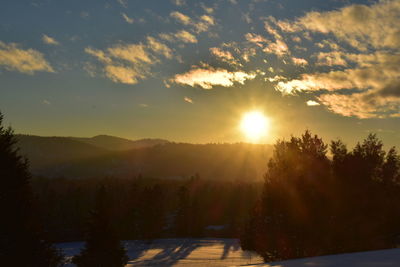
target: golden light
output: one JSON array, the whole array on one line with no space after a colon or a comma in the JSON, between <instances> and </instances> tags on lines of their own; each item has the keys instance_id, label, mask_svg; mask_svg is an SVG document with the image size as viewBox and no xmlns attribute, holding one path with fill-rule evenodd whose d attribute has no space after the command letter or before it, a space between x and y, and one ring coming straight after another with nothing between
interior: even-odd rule
<instances>
[{"instance_id":1,"label":"golden light","mask_svg":"<svg viewBox=\"0 0 400 267\"><path fill-rule=\"evenodd\" d=\"M250 142L257 142L268 134L270 123L269 119L260 111L256 110L252 111L250 111L245 113L242 118L241 122L240 127L242 131Z\"/></svg>"}]
</instances>

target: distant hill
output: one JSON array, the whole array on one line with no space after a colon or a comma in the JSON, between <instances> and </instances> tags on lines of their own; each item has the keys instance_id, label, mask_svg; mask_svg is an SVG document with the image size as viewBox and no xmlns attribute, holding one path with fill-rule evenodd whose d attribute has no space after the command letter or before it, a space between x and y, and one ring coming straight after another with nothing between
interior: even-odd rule
<instances>
[{"instance_id":1,"label":"distant hill","mask_svg":"<svg viewBox=\"0 0 400 267\"><path fill-rule=\"evenodd\" d=\"M146 139L135 141L109 136L98 136L91 138L57 137L45 137L18 135L20 152L30 160L32 174L50 177L64 177L81 178L99 176L133 177L140 174L146 177L173 178L185 178L197 174L206 179L231 180L239 179L248 180L262 180L272 149L271 145L263 145L239 143L233 144L197 144L173 143L158 139ZM131 148L124 151L123 147Z\"/></svg>"},{"instance_id":2,"label":"distant hill","mask_svg":"<svg viewBox=\"0 0 400 267\"><path fill-rule=\"evenodd\" d=\"M121 151L152 146L159 144L164 144L170 142L162 139L149 139L131 140L112 136L106 135L99 135L89 138L69 137L73 140L76 140L85 143L110 150L117 150Z\"/></svg>"},{"instance_id":3,"label":"distant hill","mask_svg":"<svg viewBox=\"0 0 400 267\"><path fill-rule=\"evenodd\" d=\"M109 153L109 151L99 147L64 137L44 137L28 135L17 135L18 145L20 149L20 153L28 158L33 169L44 168L73 160L81 160L101 156Z\"/></svg>"}]
</instances>

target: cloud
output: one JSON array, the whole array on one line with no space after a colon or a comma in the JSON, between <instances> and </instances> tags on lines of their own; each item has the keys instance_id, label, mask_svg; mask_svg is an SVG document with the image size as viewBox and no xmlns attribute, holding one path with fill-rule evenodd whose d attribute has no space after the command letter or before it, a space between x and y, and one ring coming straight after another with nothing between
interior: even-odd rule
<instances>
[{"instance_id":1,"label":"cloud","mask_svg":"<svg viewBox=\"0 0 400 267\"><path fill-rule=\"evenodd\" d=\"M398 27L400 23L400 0L385 0L369 5L352 4L337 10L325 12L310 12L292 21L279 21L269 18L265 28L270 35L275 37L277 42L282 39L282 33L275 31L274 24L285 34L302 34L304 38L312 41L316 37L323 40L315 43L314 51L310 58L315 59L314 72L301 74L296 78L276 81L275 89L285 94L316 93L318 102L332 112L344 116L351 116L361 118L375 118L400 117L400 31ZM267 42L257 42L265 49L269 47ZM292 62L296 65L301 62L292 58Z\"/></svg>"},{"instance_id":2,"label":"cloud","mask_svg":"<svg viewBox=\"0 0 400 267\"><path fill-rule=\"evenodd\" d=\"M292 56L292 60L295 65L303 66L308 65L308 61L306 59L293 57Z\"/></svg>"},{"instance_id":3,"label":"cloud","mask_svg":"<svg viewBox=\"0 0 400 267\"><path fill-rule=\"evenodd\" d=\"M159 41L155 37L148 36L145 44L141 43L135 44L117 44L104 50L94 49L89 47L85 49L85 52L97 58L103 65L103 71L105 76L111 80L118 83L135 84L141 79L146 78L150 73L151 66L160 62L160 60L156 55L163 55L165 58L172 59L172 50L167 46Z\"/></svg>"},{"instance_id":4,"label":"cloud","mask_svg":"<svg viewBox=\"0 0 400 267\"><path fill-rule=\"evenodd\" d=\"M117 0L117 2L125 8L127 8L128 7L127 2L127 0Z\"/></svg>"},{"instance_id":5,"label":"cloud","mask_svg":"<svg viewBox=\"0 0 400 267\"><path fill-rule=\"evenodd\" d=\"M162 39L170 42L174 42L175 41L175 37L174 34L168 33L161 33L157 36Z\"/></svg>"},{"instance_id":6,"label":"cloud","mask_svg":"<svg viewBox=\"0 0 400 267\"><path fill-rule=\"evenodd\" d=\"M215 21L213 17L209 15L202 15L199 21L195 23L193 23L194 28L197 34L203 32L208 31L209 27L213 25L215 25Z\"/></svg>"},{"instance_id":7,"label":"cloud","mask_svg":"<svg viewBox=\"0 0 400 267\"><path fill-rule=\"evenodd\" d=\"M59 45L59 42L57 41L53 38L47 35L43 34L42 36L42 40L45 44L52 45Z\"/></svg>"},{"instance_id":8,"label":"cloud","mask_svg":"<svg viewBox=\"0 0 400 267\"><path fill-rule=\"evenodd\" d=\"M359 67L321 73L302 74L300 78L278 83L275 88L285 94L294 94L299 92L328 91L331 93L321 95L319 99L322 104L326 105L330 111L346 116L355 116L360 118L383 117L390 117L400 113L400 54L377 53L368 55L360 54L346 54L349 59L356 63Z\"/></svg>"},{"instance_id":9,"label":"cloud","mask_svg":"<svg viewBox=\"0 0 400 267\"><path fill-rule=\"evenodd\" d=\"M313 100L309 100L306 102L307 106L318 106L321 105L317 102Z\"/></svg>"},{"instance_id":10,"label":"cloud","mask_svg":"<svg viewBox=\"0 0 400 267\"><path fill-rule=\"evenodd\" d=\"M189 16L183 14L177 11L175 11L170 13L170 16L177 20L179 22L185 25L188 25L192 23L192 22Z\"/></svg>"},{"instance_id":11,"label":"cloud","mask_svg":"<svg viewBox=\"0 0 400 267\"><path fill-rule=\"evenodd\" d=\"M272 29L271 28L272 35L276 36L280 36L274 41L272 41L265 38L265 37L258 34L251 33L247 33L246 32L245 37L248 42L252 43L261 48L265 53L274 54L275 54L280 57L282 56L290 53L288 45L286 43L277 32L276 35Z\"/></svg>"},{"instance_id":12,"label":"cloud","mask_svg":"<svg viewBox=\"0 0 400 267\"><path fill-rule=\"evenodd\" d=\"M277 22L275 18L271 17L269 17L269 21L264 21L264 27L266 31L276 39L278 40L282 40L283 39L282 35L278 33L278 30L273 27L272 24L276 24Z\"/></svg>"},{"instance_id":13,"label":"cloud","mask_svg":"<svg viewBox=\"0 0 400 267\"><path fill-rule=\"evenodd\" d=\"M183 30L179 31L173 35L175 38L185 43L197 43L197 38L192 34L187 31Z\"/></svg>"},{"instance_id":14,"label":"cloud","mask_svg":"<svg viewBox=\"0 0 400 267\"><path fill-rule=\"evenodd\" d=\"M348 117L357 117L361 119L376 118L398 117L400 115L399 112L400 98L382 98L372 94L364 92L362 93L357 93L349 95L333 94L324 94L318 97L319 101L327 107L331 111L337 114Z\"/></svg>"},{"instance_id":15,"label":"cloud","mask_svg":"<svg viewBox=\"0 0 400 267\"><path fill-rule=\"evenodd\" d=\"M135 84L137 83L139 78L144 78L145 74L141 71L137 69L133 66L129 67L118 65L106 65L104 69L106 76L113 81L119 83L131 84Z\"/></svg>"},{"instance_id":16,"label":"cloud","mask_svg":"<svg viewBox=\"0 0 400 267\"><path fill-rule=\"evenodd\" d=\"M184 99L185 102L192 104L194 103L192 99L188 97L185 96Z\"/></svg>"},{"instance_id":17,"label":"cloud","mask_svg":"<svg viewBox=\"0 0 400 267\"><path fill-rule=\"evenodd\" d=\"M133 64L140 63L152 63L152 60L150 55L146 50L146 46L140 43L138 44L122 44L114 45L114 46L107 49L107 51L111 57L119 59L124 60Z\"/></svg>"},{"instance_id":18,"label":"cloud","mask_svg":"<svg viewBox=\"0 0 400 267\"><path fill-rule=\"evenodd\" d=\"M177 6L182 6L186 5L186 1L184 0L171 0L171 2Z\"/></svg>"},{"instance_id":19,"label":"cloud","mask_svg":"<svg viewBox=\"0 0 400 267\"><path fill-rule=\"evenodd\" d=\"M261 47L263 47L265 43L268 43L268 40L262 36L257 34L252 33L249 33L245 34L245 37L248 42L253 43L258 46Z\"/></svg>"},{"instance_id":20,"label":"cloud","mask_svg":"<svg viewBox=\"0 0 400 267\"><path fill-rule=\"evenodd\" d=\"M0 41L0 65L7 70L14 71L18 71L23 73L32 74L37 71L54 72L53 68L51 66L45 59L42 53L36 50L32 49L22 49L18 44L12 43L8 44Z\"/></svg>"},{"instance_id":21,"label":"cloud","mask_svg":"<svg viewBox=\"0 0 400 267\"><path fill-rule=\"evenodd\" d=\"M166 45L160 42L153 37L149 36L147 38L148 49L149 48L153 51L159 54L161 54L165 57L169 59L172 58L172 50Z\"/></svg>"},{"instance_id":22,"label":"cloud","mask_svg":"<svg viewBox=\"0 0 400 267\"><path fill-rule=\"evenodd\" d=\"M174 56L172 49L155 37L147 36L145 42L126 44L119 43L102 50L89 47L85 48L86 53L94 57L103 65L102 69L104 76L117 83L134 84L138 83L140 79L144 79L150 75L152 66L161 62L162 56L167 59L172 59ZM92 64L87 63L84 68L91 76L95 76L95 68Z\"/></svg>"},{"instance_id":23,"label":"cloud","mask_svg":"<svg viewBox=\"0 0 400 267\"><path fill-rule=\"evenodd\" d=\"M197 43L198 41L195 35L185 30L180 30L180 31L173 33L160 33L158 36L159 38L172 43L178 42L189 43Z\"/></svg>"},{"instance_id":24,"label":"cloud","mask_svg":"<svg viewBox=\"0 0 400 267\"><path fill-rule=\"evenodd\" d=\"M199 33L204 32L208 30L210 26L215 25L215 19L210 15L203 15L201 16L196 20L191 19L190 17L180 12L176 11L170 13L170 16L176 20L184 25L191 26L192 30L196 33Z\"/></svg>"},{"instance_id":25,"label":"cloud","mask_svg":"<svg viewBox=\"0 0 400 267\"><path fill-rule=\"evenodd\" d=\"M400 23L400 1L396 0L390 1L381 1L370 6L358 4L350 5L335 11L323 12L310 12L296 21L296 26L300 29L304 29L315 32L325 34L332 34L339 40L343 41L360 50L364 50L369 47L378 48L390 48L397 49L400 45L400 33L398 26Z\"/></svg>"},{"instance_id":26,"label":"cloud","mask_svg":"<svg viewBox=\"0 0 400 267\"><path fill-rule=\"evenodd\" d=\"M121 14L123 18L127 23L132 24L134 23L134 19L131 18L124 13L121 13Z\"/></svg>"},{"instance_id":27,"label":"cloud","mask_svg":"<svg viewBox=\"0 0 400 267\"><path fill-rule=\"evenodd\" d=\"M46 105L51 105L51 102L45 99L41 102Z\"/></svg>"},{"instance_id":28,"label":"cloud","mask_svg":"<svg viewBox=\"0 0 400 267\"><path fill-rule=\"evenodd\" d=\"M280 75L276 75L273 77L265 78L265 80L268 80L270 82L274 82L286 80L286 78Z\"/></svg>"},{"instance_id":29,"label":"cloud","mask_svg":"<svg viewBox=\"0 0 400 267\"><path fill-rule=\"evenodd\" d=\"M235 59L231 52L223 50L221 48L215 47L211 47L213 48L209 48L210 53L222 61L234 66L242 66L242 64Z\"/></svg>"},{"instance_id":30,"label":"cloud","mask_svg":"<svg viewBox=\"0 0 400 267\"><path fill-rule=\"evenodd\" d=\"M345 58L345 56L343 52L339 51L332 51L330 52L320 52L317 56L317 65L328 66L347 66L348 64Z\"/></svg>"},{"instance_id":31,"label":"cloud","mask_svg":"<svg viewBox=\"0 0 400 267\"><path fill-rule=\"evenodd\" d=\"M268 44L263 50L264 52L269 53L275 54L278 56L282 56L289 53L289 49L286 43L282 40L279 39L274 42Z\"/></svg>"},{"instance_id":32,"label":"cloud","mask_svg":"<svg viewBox=\"0 0 400 267\"><path fill-rule=\"evenodd\" d=\"M209 14L211 14L215 11L213 7L207 7L204 3L200 3L200 5L205 12Z\"/></svg>"},{"instance_id":33,"label":"cloud","mask_svg":"<svg viewBox=\"0 0 400 267\"><path fill-rule=\"evenodd\" d=\"M213 47L209 49L212 54L218 57L229 61L234 59L233 55L228 51L223 51L222 49L215 47Z\"/></svg>"},{"instance_id":34,"label":"cloud","mask_svg":"<svg viewBox=\"0 0 400 267\"><path fill-rule=\"evenodd\" d=\"M171 81L179 84L193 86L199 86L205 89L211 89L215 86L221 86L228 87L233 86L235 82L242 84L247 80L255 79L256 74L247 73L242 71L232 72L227 71L229 70L219 68L215 68L208 66L202 67L196 67L185 73L175 75Z\"/></svg>"}]
</instances>

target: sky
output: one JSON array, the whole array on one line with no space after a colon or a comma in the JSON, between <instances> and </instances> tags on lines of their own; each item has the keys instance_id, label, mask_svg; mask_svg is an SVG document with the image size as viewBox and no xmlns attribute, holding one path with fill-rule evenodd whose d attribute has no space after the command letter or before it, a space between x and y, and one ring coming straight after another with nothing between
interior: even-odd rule
<instances>
[{"instance_id":1,"label":"sky","mask_svg":"<svg viewBox=\"0 0 400 267\"><path fill-rule=\"evenodd\" d=\"M100 134L106 134L133 139L146 138L164 138L172 141L198 143L247 141L239 127L241 118L246 111L257 110L263 112L270 122L269 134L259 142L272 143L277 139L298 135L308 129L328 140L340 138L350 145L365 138L371 132L377 133L387 146L400 145L400 1L290 0L217 0L213 1L167 0L98 0L43 1L3 0L0 9L0 109L7 125L11 125L17 133L51 136L75 136L88 137Z\"/></svg>"}]
</instances>

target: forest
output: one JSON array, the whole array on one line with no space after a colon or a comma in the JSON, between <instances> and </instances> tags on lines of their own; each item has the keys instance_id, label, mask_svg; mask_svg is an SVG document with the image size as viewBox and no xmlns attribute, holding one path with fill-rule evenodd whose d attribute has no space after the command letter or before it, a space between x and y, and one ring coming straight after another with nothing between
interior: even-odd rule
<instances>
[{"instance_id":1,"label":"forest","mask_svg":"<svg viewBox=\"0 0 400 267\"><path fill-rule=\"evenodd\" d=\"M55 249L52 244L58 242L86 240L85 250L73 260L79 266L93 266L93 259L109 262L109 266L121 266L128 261L119 240L151 240L159 238L194 237L220 237L239 238L243 249L257 252L266 262L294 258L397 247L399 241L400 209L400 158L395 148L384 151L382 142L372 133L350 150L341 140L335 140L328 144L308 130L299 137L293 137L289 140L278 140L274 146L272 157L265 163L264 181L206 179L197 174L187 179L164 179L138 175L128 178L120 178L109 176L80 179L39 177L30 175L27 160L19 154L18 142L11 128L2 127L0 118L0 140L1 208L6 216L1 222L0 258L4 262L10 262L22 251L32 251L23 261L35 261L42 266L59 266L62 262L61 252ZM112 250L116 253L103 254ZM223 168L230 168L229 163Z\"/></svg>"}]
</instances>

